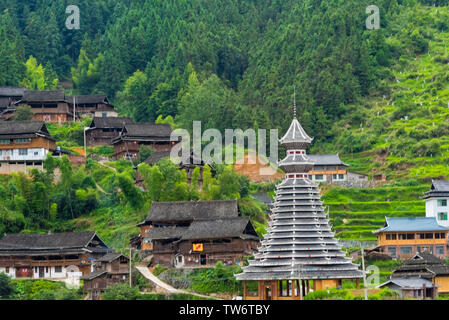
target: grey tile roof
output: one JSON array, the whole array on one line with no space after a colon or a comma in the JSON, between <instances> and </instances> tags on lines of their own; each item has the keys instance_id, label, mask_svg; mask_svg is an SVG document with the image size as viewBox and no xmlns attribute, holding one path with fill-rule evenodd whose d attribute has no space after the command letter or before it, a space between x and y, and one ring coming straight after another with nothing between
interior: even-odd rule
<instances>
[{"instance_id":1,"label":"grey tile roof","mask_svg":"<svg viewBox=\"0 0 449 320\"><path fill-rule=\"evenodd\" d=\"M125 134L129 136L136 136L145 137L149 136L160 137L169 137L172 131L171 126L167 124L142 123L138 124L125 124Z\"/></svg>"},{"instance_id":2,"label":"grey tile roof","mask_svg":"<svg viewBox=\"0 0 449 320\"><path fill-rule=\"evenodd\" d=\"M181 227L177 226L169 227L154 227L149 230L145 237L154 240L161 240L174 239L183 240L232 238L241 238L245 239L260 240L248 217L238 217L236 218L219 219L209 220L195 220L187 227Z\"/></svg>"},{"instance_id":3,"label":"grey tile roof","mask_svg":"<svg viewBox=\"0 0 449 320\"><path fill-rule=\"evenodd\" d=\"M80 280L92 280L103 275L107 273L107 271L105 270L96 270L86 275L81 277Z\"/></svg>"},{"instance_id":4,"label":"grey tile roof","mask_svg":"<svg viewBox=\"0 0 449 320\"><path fill-rule=\"evenodd\" d=\"M445 180L432 180L431 186L429 191L427 191L423 197L423 199L433 198L437 198L439 197L444 198L448 198L449 196L449 181Z\"/></svg>"},{"instance_id":5,"label":"grey tile roof","mask_svg":"<svg viewBox=\"0 0 449 320\"><path fill-rule=\"evenodd\" d=\"M239 217L235 218L220 219L208 220L194 220L182 237L183 240L202 239L224 238L231 237L241 237L245 232L247 236L251 236L255 240L259 240L257 234L252 226L248 217ZM246 237L247 240L251 237Z\"/></svg>"},{"instance_id":6,"label":"grey tile roof","mask_svg":"<svg viewBox=\"0 0 449 320\"><path fill-rule=\"evenodd\" d=\"M93 128L98 128L102 129L107 128L112 128L121 129L127 124L132 124L133 122L132 118L126 117L94 117L90 126L91 130Z\"/></svg>"},{"instance_id":7,"label":"grey tile roof","mask_svg":"<svg viewBox=\"0 0 449 320\"><path fill-rule=\"evenodd\" d=\"M75 96L75 103L78 104L109 104L109 101L106 95L102 94L98 94L96 95L83 95ZM66 100L69 104L73 104L73 96L68 96L67 95Z\"/></svg>"},{"instance_id":8,"label":"grey tile roof","mask_svg":"<svg viewBox=\"0 0 449 320\"><path fill-rule=\"evenodd\" d=\"M0 87L0 96L7 97L22 97L24 93L27 89L23 87Z\"/></svg>"},{"instance_id":9,"label":"grey tile roof","mask_svg":"<svg viewBox=\"0 0 449 320\"><path fill-rule=\"evenodd\" d=\"M414 274L418 275L425 277L431 277L441 275L449 275L449 265L445 264L443 260L442 260L430 253L425 252L415 254L415 256L410 259L404 261L402 265L397 268L393 271L393 276L397 277L401 276L401 277Z\"/></svg>"},{"instance_id":10,"label":"grey tile roof","mask_svg":"<svg viewBox=\"0 0 449 320\"><path fill-rule=\"evenodd\" d=\"M185 233L187 231L188 227L169 226L171 227L154 227L149 230L145 237L150 239L157 240L178 239L182 238L182 237Z\"/></svg>"},{"instance_id":11,"label":"grey tile roof","mask_svg":"<svg viewBox=\"0 0 449 320\"><path fill-rule=\"evenodd\" d=\"M107 253L107 254L96 260L99 262L110 262L115 260L123 256L124 257L128 259L129 258L120 253Z\"/></svg>"},{"instance_id":12,"label":"grey tile roof","mask_svg":"<svg viewBox=\"0 0 449 320\"><path fill-rule=\"evenodd\" d=\"M19 137L22 135L27 135L27 137L31 137L37 135L35 134L40 134L45 136L50 137L50 135L46 126L45 122L41 121L2 121L0 124L0 137L7 138L4 136L14 136Z\"/></svg>"},{"instance_id":13,"label":"grey tile roof","mask_svg":"<svg viewBox=\"0 0 449 320\"><path fill-rule=\"evenodd\" d=\"M110 250L98 236L93 232L72 232L43 234L6 234L0 241L0 255L2 252L21 251L27 252L30 251L61 250L80 249L86 248L94 241L105 248Z\"/></svg>"},{"instance_id":14,"label":"grey tile roof","mask_svg":"<svg viewBox=\"0 0 449 320\"><path fill-rule=\"evenodd\" d=\"M229 218L238 217L239 215L237 200L217 200L213 201L194 201L172 202L153 202L148 215L145 221L187 221L200 219Z\"/></svg>"},{"instance_id":15,"label":"grey tile roof","mask_svg":"<svg viewBox=\"0 0 449 320\"><path fill-rule=\"evenodd\" d=\"M389 284L394 284L402 288L413 289L422 289L424 285L428 288L432 288L434 284L430 281L426 279L417 277L412 277L414 278L392 278L386 282L378 286L380 288L388 285ZM434 286L438 287L440 286L436 285Z\"/></svg>"},{"instance_id":16,"label":"grey tile roof","mask_svg":"<svg viewBox=\"0 0 449 320\"><path fill-rule=\"evenodd\" d=\"M396 218L386 217L384 227L377 230L372 233L387 232L397 232L420 231L445 231L449 230L449 228L443 226L438 224L436 218L432 217L410 217Z\"/></svg>"},{"instance_id":17,"label":"grey tile roof","mask_svg":"<svg viewBox=\"0 0 449 320\"><path fill-rule=\"evenodd\" d=\"M440 191L445 191L449 192L449 181L445 180L432 180L431 190Z\"/></svg>"},{"instance_id":18,"label":"grey tile roof","mask_svg":"<svg viewBox=\"0 0 449 320\"><path fill-rule=\"evenodd\" d=\"M22 102L65 102L65 95L64 90L58 90L38 91L34 91L26 90L23 95Z\"/></svg>"},{"instance_id":19,"label":"grey tile roof","mask_svg":"<svg viewBox=\"0 0 449 320\"><path fill-rule=\"evenodd\" d=\"M341 165L348 166L348 165L341 161L338 154L324 154L322 155L308 155L308 156L314 163L315 167L317 165Z\"/></svg>"}]
</instances>

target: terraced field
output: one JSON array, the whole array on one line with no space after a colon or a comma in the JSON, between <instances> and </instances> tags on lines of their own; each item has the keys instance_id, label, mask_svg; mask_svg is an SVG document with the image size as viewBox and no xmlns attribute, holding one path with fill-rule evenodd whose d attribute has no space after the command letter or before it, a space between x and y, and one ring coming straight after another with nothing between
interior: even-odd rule
<instances>
[{"instance_id":1,"label":"terraced field","mask_svg":"<svg viewBox=\"0 0 449 320\"><path fill-rule=\"evenodd\" d=\"M322 187L324 205L328 207L333 228L336 233L338 238L348 240L359 240L364 241L377 239L371 232L383 226L386 216L391 217L416 217L425 215L425 202L420 198L429 188L429 184L424 185L395 187L397 186L388 186L373 188L364 188Z\"/></svg>"}]
</instances>

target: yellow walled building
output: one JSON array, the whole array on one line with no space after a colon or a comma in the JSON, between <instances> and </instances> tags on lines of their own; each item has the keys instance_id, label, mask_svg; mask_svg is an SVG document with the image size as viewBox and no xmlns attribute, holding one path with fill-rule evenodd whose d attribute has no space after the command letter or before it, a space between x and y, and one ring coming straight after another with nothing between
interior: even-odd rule
<instances>
[{"instance_id":1,"label":"yellow walled building","mask_svg":"<svg viewBox=\"0 0 449 320\"><path fill-rule=\"evenodd\" d=\"M413 257L416 253L423 252L429 252L440 258L444 258L448 257L447 243L447 239L449 228L439 224L435 218L431 217L395 218L386 217L385 224L383 228L373 231L377 236L378 245L375 250L388 255L393 258L406 259Z\"/></svg>"}]
</instances>

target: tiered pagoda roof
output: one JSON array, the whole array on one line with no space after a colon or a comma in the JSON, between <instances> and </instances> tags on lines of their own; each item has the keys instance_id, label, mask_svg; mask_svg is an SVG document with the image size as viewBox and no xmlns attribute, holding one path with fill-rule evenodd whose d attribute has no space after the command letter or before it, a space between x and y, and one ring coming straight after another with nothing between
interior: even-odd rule
<instances>
[{"instance_id":1,"label":"tiered pagoda roof","mask_svg":"<svg viewBox=\"0 0 449 320\"><path fill-rule=\"evenodd\" d=\"M361 278L363 273L343 252L331 229L328 215L325 211L317 184L310 180L307 173L314 163L306 154L306 149L313 139L309 137L295 117L287 132L279 142L287 149L287 156L278 164L286 173L284 180L276 186L276 194L270 222L264 240L253 260L249 260L249 265L243 268L243 273L236 275L237 280L287 280Z\"/></svg>"}]
</instances>

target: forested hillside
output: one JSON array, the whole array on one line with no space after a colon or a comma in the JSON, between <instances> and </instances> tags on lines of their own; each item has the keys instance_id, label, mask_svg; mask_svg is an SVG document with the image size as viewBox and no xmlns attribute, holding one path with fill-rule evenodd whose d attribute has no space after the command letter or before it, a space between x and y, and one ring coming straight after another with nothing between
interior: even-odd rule
<instances>
[{"instance_id":1,"label":"forested hillside","mask_svg":"<svg viewBox=\"0 0 449 320\"><path fill-rule=\"evenodd\" d=\"M315 0L293 1L215 1L197 0L193 1L105 0L101 1L1 0L0 38L3 44L0 65L1 72L0 85L19 85L25 77L32 78L35 74L23 65L31 55L45 68L45 79L50 79L44 88L54 87L52 80L57 76L61 82L66 80L73 81L74 91L80 93L106 92L120 107L123 114L131 115L137 121L154 121L158 115L176 115L176 122L183 127L190 127L193 119L203 121L204 127L229 128L249 128L256 124L261 128L286 127L290 121L293 87L297 87L297 97L302 123L316 137L316 141L332 141L335 137L330 128L333 122L349 111L346 106L370 94L380 95L386 92L381 80L389 77L389 65L400 56L400 46L388 43L387 36L397 28L398 17L417 1L382 0L376 3L381 9L381 30L366 30L365 26L367 1L352 0L320 1ZM65 29L66 7L70 4L79 5L81 20L81 30Z\"/></svg>"},{"instance_id":2,"label":"forested hillside","mask_svg":"<svg viewBox=\"0 0 449 320\"><path fill-rule=\"evenodd\" d=\"M447 42L449 29L447 1L389 0L376 1L380 11L380 30L367 30L365 24L369 1L347 0L322 1L316 0L292 1L192 1L106 0L100 1L0 0L0 42L0 85L22 85L36 89L53 89L63 84L82 94L105 92L119 108L121 114L131 116L138 121L153 121L159 116L173 116L177 126L189 129L193 120L201 120L204 128L277 128L284 131L291 120L293 89L296 85L298 112L302 124L315 139L311 152L337 152L358 171L387 174L391 178L429 178L447 174L445 146L447 104L446 89L448 66ZM80 7L81 26L80 30L68 30L65 26L67 15L65 9L70 3ZM417 169L409 175L409 168Z\"/></svg>"}]
</instances>

